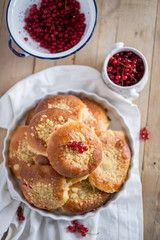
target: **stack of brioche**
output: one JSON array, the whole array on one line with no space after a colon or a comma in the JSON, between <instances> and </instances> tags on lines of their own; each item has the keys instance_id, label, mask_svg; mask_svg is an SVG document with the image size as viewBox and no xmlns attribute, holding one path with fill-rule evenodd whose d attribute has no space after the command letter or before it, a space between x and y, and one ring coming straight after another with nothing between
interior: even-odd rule
<instances>
[{"instance_id":1,"label":"stack of brioche","mask_svg":"<svg viewBox=\"0 0 160 240\"><path fill-rule=\"evenodd\" d=\"M64 213L76 214L82 214L96 209L107 202L113 192L118 192L126 179L130 163L131 153L127 141L125 133L121 131L107 130L110 123L105 109L94 101L84 98L81 99L72 95L55 95L49 96L39 102L37 106L30 111L26 120L26 125L18 126L14 131L11 137L9 152L9 165L15 177L20 178L21 188L26 199L32 206L49 211L53 211L60 208Z\"/></svg>"}]
</instances>

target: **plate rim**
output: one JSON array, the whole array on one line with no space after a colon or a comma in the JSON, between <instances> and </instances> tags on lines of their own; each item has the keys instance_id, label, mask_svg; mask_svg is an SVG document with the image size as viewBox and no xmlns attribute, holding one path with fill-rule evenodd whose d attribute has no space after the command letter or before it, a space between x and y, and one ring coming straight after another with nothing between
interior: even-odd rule
<instances>
[{"instance_id":1,"label":"plate rim","mask_svg":"<svg viewBox=\"0 0 160 240\"><path fill-rule=\"evenodd\" d=\"M49 217L55 220L69 220L69 221L77 219L84 219L94 215L97 213L102 211L106 209L108 205L109 205L113 202L118 199L121 194L125 189L126 183L129 181L133 167L133 160L135 152L134 153L133 143L133 139L129 128L125 120L122 115L116 107L111 104L108 100L103 97L99 96L98 94L86 91L81 89L77 90L72 89L68 89L66 90L59 90L48 93L43 95L43 96L36 98L35 99L32 104L27 105L24 110L23 108L16 117L14 117L13 121L10 127L8 128L6 136L4 140L4 145L2 153L4 161L6 175L7 177L7 183L10 190L11 187L13 192L14 192L15 196L13 196L13 193L11 195L14 199L20 201L24 203L32 210L33 210L38 213L42 216L47 217ZM21 120L22 122L22 120L29 110L33 108L39 101L45 97L52 95L59 95L61 94L65 95L69 94L77 96L85 96L91 99L91 100L98 99L98 103L103 106L103 105L107 105L107 110L112 109L111 113L112 112L114 112L120 121L125 127L127 131L127 136L129 141L129 145L131 150L131 158L130 165L127 176L127 179L123 184L119 192L116 192L111 199L108 200L105 204L100 207L95 211L93 211L80 215L55 215L54 212L48 212L42 209L39 209L31 206L27 201L24 196L20 196L20 193L14 188L18 188L17 187L11 178L15 178L14 181L18 182L18 178L17 180L12 174L10 169L8 165L8 160L6 155L9 150L9 142L11 134L17 125L17 123Z\"/></svg>"}]
</instances>

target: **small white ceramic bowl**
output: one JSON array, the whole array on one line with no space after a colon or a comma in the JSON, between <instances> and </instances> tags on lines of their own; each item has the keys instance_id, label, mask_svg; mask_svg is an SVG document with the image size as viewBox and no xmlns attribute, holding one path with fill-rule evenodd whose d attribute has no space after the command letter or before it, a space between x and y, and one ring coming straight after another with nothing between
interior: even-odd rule
<instances>
[{"instance_id":1,"label":"small white ceramic bowl","mask_svg":"<svg viewBox=\"0 0 160 240\"><path fill-rule=\"evenodd\" d=\"M60 211L49 212L34 207L29 204L24 197L20 186L19 181L16 177L14 177L8 165L9 149L10 140L12 133L17 126L25 124L25 120L29 110L36 106L41 99L36 99L33 104L25 108L13 121L12 126L8 129L6 137L4 141L3 157L5 164L5 169L7 177L8 187L11 194L12 198L22 202L26 204L29 208L37 212L43 216L50 217L56 220L68 220L68 221L76 219L83 219L95 215L95 210L82 215L76 215L66 214ZM107 114L111 120L110 129L119 130L124 130L126 134L128 139L128 143L131 149L132 157L134 156L133 144L133 140L131 136L130 131L125 121L118 110L114 107L105 99L93 93L91 93L81 90L68 90L64 91L60 91L51 93L49 95L65 94L69 94L74 95L78 97L86 97L98 103L106 109L107 109ZM132 162L131 160L131 165L129 171L126 182L123 185L120 191L112 195L110 199L106 204L101 207L97 209L96 212L105 210L109 204L113 201L118 198L119 195L123 192L130 177L131 177ZM43 98L47 96L42 96Z\"/></svg>"},{"instance_id":2,"label":"small white ceramic bowl","mask_svg":"<svg viewBox=\"0 0 160 240\"><path fill-rule=\"evenodd\" d=\"M102 77L107 86L113 90L124 96L129 99L134 100L139 97L139 92L143 90L143 89L147 83L149 75L148 70L148 65L146 59L142 53L136 49L131 47L126 46L125 47L123 42L118 42L112 46L112 49L105 59L102 71ZM109 77L107 72L107 68L109 60L113 55L119 52L123 52L121 51L132 51L142 59L144 64L144 74L141 80L135 84L131 86L120 86L114 83Z\"/></svg>"},{"instance_id":3,"label":"small white ceramic bowl","mask_svg":"<svg viewBox=\"0 0 160 240\"><path fill-rule=\"evenodd\" d=\"M85 45L90 39L94 31L97 21L97 8L95 0L76 0L80 3L81 11L81 12L85 14L86 22L85 20L86 26L86 28L84 34L81 39L80 42L70 49L69 50L57 53L50 53L47 49L40 47L40 45L30 37L28 32L24 29L25 23L26 11L34 4L38 4L42 1L40 0L10 0L8 6L6 16L7 25L11 38L9 41L9 46L12 52L16 55L20 57L25 57L31 55L38 58L47 59L57 59L66 57L78 51L85 46ZM26 53L20 53L15 50L12 46L12 39L22 50ZM27 37L28 41L23 40Z\"/></svg>"}]
</instances>

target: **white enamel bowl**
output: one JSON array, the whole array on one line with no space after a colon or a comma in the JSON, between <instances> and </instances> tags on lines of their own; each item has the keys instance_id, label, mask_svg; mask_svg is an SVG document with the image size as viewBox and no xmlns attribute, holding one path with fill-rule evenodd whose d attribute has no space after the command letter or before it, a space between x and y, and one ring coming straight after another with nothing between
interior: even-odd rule
<instances>
[{"instance_id":1,"label":"white enamel bowl","mask_svg":"<svg viewBox=\"0 0 160 240\"><path fill-rule=\"evenodd\" d=\"M119 42L115 44L113 44L112 49L105 59L102 71L102 76L104 81L106 85L114 91L115 91L127 98L131 100L134 100L138 98L139 96L139 94L144 88L147 83L149 75L148 68L148 64L146 59L144 55L138 50L132 47L124 46L124 44L123 42ZM123 51L126 52L131 51L137 55L143 60L144 68L144 74L141 80L137 83L131 86L125 87L127 86L120 86L116 84L110 79L108 75L107 70L108 63L111 57L116 53L123 52Z\"/></svg>"},{"instance_id":2,"label":"white enamel bowl","mask_svg":"<svg viewBox=\"0 0 160 240\"><path fill-rule=\"evenodd\" d=\"M18 179L12 175L10 168L8 166L9 147L11 135L15 128L20 125L24 124L27 115L30 109L31 109L36 106L36 104L42 99L38 99L33 102L33 104L27 107L13 120L13 122L12 126L8 129L6 137L4 141L3 157L5 162L5 169L7 177L8 186L10 191L13 198L14 199L24 202L29 208L37 212L41 215L43 216L50 217L53 219L58 220L66 220L81 219L86 218L95 214L95 211L90 212L82 215L75 215L75 216L68 214L66 214L60 211L54 211L53 213L38 209L32 206L27 202L22 193L20 185ZM86 97L92 100L93 100L101 105L106 109L107 109L107 114L111 120L111 122L110 129L117 130L124 130L127 135L130 148L131 148L132 156L132 158L134 154L133 147L133 141L131 136L130 131L125 121L117 109L112 106L108 101L100 97L95 94L80 90L78 91L69 90L71 91L54 92L49 95L64 94L71 94L80 97ZM112 196L108 202L104 205L97 209L96 212L98 211L102 211L107 208L108 205L117 198L123 192L130 177L130 175L132 167L132 162L131 160L131 164L126 182L123 185L120 191L114 194L112 194ZM41 97L44 98L45 96Z\"/></svg>"},{"instance_id":3,"label":"white enamel bowl","mask_svg":"<svg viewBox=\"0 0 160 240\"><path fill-rule=\"evenodd\" d=\"M31 55L38 58L47 59L57 59L66 57L78 51L85 46L85 45L90 39L94 31L96 25L97 19L97 9L95 0L78 0L80 4L81 10L81 12L85 14L86 22L85 20L86 26L86 28L84 34L81 39L80 42L70 49L69 50L54 54L49 52L47 49L43 48L40 47L39 43L38 43L31 38L28 33L24 28L25 24L24 18L29 15L27 15L28 11L33 4L40 4L41 0L10 0L8 6L6 14L7 27L11 36L11 38L9 41L9 46L13 53L20 57L25 57ZM18 53L12 46L12 39L21 49L26 53ZM27 37L28 41L23 40Z\"/></svg>"}]
</instances>

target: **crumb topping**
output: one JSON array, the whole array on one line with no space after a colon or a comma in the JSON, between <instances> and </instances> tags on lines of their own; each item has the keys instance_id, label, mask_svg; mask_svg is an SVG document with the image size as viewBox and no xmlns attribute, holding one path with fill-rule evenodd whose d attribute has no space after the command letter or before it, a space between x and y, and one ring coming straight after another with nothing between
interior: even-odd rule
<instances>
[{"instance_id":1,"label":"crumb topping","mask_svg":"<svg viewBox=\"0 0 160 240\"><path fill-rule=\"evenodd\" d=\"M53 120L46 118L44 122L44 118L42 118L41 123L38 124L35 128L37 134L39 138L43 140L44 142L48 143L49 138L53 131L56 131L58 128L66 123L66 121L63 116L59 116L59 118L58 119L53 121ZM34 136L34 134L32 131L31 136Z\"/></svg>"},{"instance_id":2,"label":"crumb topping","mask_svg":"<svg viewBox=\"0 0 160 240\"><path fill-rule=\"evenodd\" d=\"M89 146L86 142L85 136L80 132L76 132L75 134L75 136L76 134L75 139L79 139L77 140L83 142L83 143L88 149L89 150L82 152L84 153L80 153L79 154L78 149L74 151L66 145L65 148L65 156L66 160L71 162L75 162L82 166L87 166L91 157L92 157L93 152L94 148L95 147L91 145ZM71 143L73 142L72 140Z\"/></svg>"},{"instance_id":3,"label":"crumb topping","mask_svg":"<svg viewBox=\"0 0 160 240\"><path fill-rule=\"evenodd\" d=\"M71 106L70 106L62 101L61 103L53 104L48 104L48 108L55 108L53 107L57 108L68 111L68 112L72 113L73 112Z\"/></svg>"},{"instance_id":4,"label":"crumb topping","mask_svg":"<svg viewBox=\"0 0 160 240\"><path fill-rule=\"evenodd\" d=\"M20 167L19 164L14 164L13 168L14 168L15 171L18 171Z\"/></svg>"},{"instance_id":5,"label":"crumb topping","mask_svg":"<svg viewBox=\"0 0 160 240\"><path fill-rule=\"evenodd\" d=\"M53 105L48 103L48 108L53 108Z\"/></svg>"},{"instance_id":6,"label":"crumb topping","mask_svg":"<svg viewBox=\"0 0 160 240\"><path fill-rule=\"evenodd\" d=\"M95 188L91 186L91 184L87 181L82 181L80 185L79 183L79 186L75 187L71 187L71 191L70 196L71 199L78 203L80 201L85 201L93 203L100 195L100 191Z\"/></svg>"},{"instance_id":7,"label":"crumb topping","mask_svg":"<svg viewBox=\"0 0 160 240\"><path fill-rule=\"evenodd\" d=\"M91 157L93 152L93 148L89 148L89 147L88 145L88 149L87 151L82 153L82 154L77 151L79 150L73 151L72 149L68 149L67 145L65 149L66 153L65 156L66 160L71 162L75 162L82 166L87 166L89 162L89 160Z\"/></svg>"},{"instance_id":8,"label":"crumb topping","mask_svg":"<svg viewBox=\"0 0 160 240\"><path fill-rule=\"evenodd\" d=\"M18 146L17 150L10 154L10 157L17 157L19 159L24 162L27 162L32 160L33 162L35 159L35 152L34 154L31 150L30 152L27 141L27 134L25 131L24 138L21 142L20 140ZM14 167L17 168L17 166Z\"/></svg>"},{"instance_id":9,"label":"crumb topping","mask_svg":"<svg viewBox=\"0 0 160 240\"><path fill-rule=\"evenodd\" d=\"M122 166L122 161L121 161L123 157L122 154L123 154L121 150L116 149L116 148L109 144L108 145L106 144L103 150L102 157L102 161L99 166L103 171L103 173L107 179L108 178L113 179L113 181L116 180L116 182L120 183L123 177L124 172L124 168Z\"/></svg>"},{"instance_id":10,"label":"crumb topping","mask_svg":"<svg viewBox=\"0 0 160 240\"><path fill-rule=\"evenodd\" d=\"M81 122L85 124L91 128L95 129L94 128L95 123L96 125L96 120L93 115L88 109L87 107L83 109L81 115Z\"/></svg>"},{"instance_id":11,"label":"crumb topping","mask_svg":"<svg viewBox=\"0 0 160 240\"><path fill-rule=\"evenodd\" d=\"M49 182L48 184L43 182L39 182L35 183L29 185L32 186L27 190L27 196L28 194L30 201L34 204L36 200L38 205L44 209L47 204L47 208L50 209L54 209L58 207L59 205L59 201L58 196L57 194L53 192L53 187ZM28 184L26 180L25 181L27 185Z\"/></svg>"}]
</instances>

